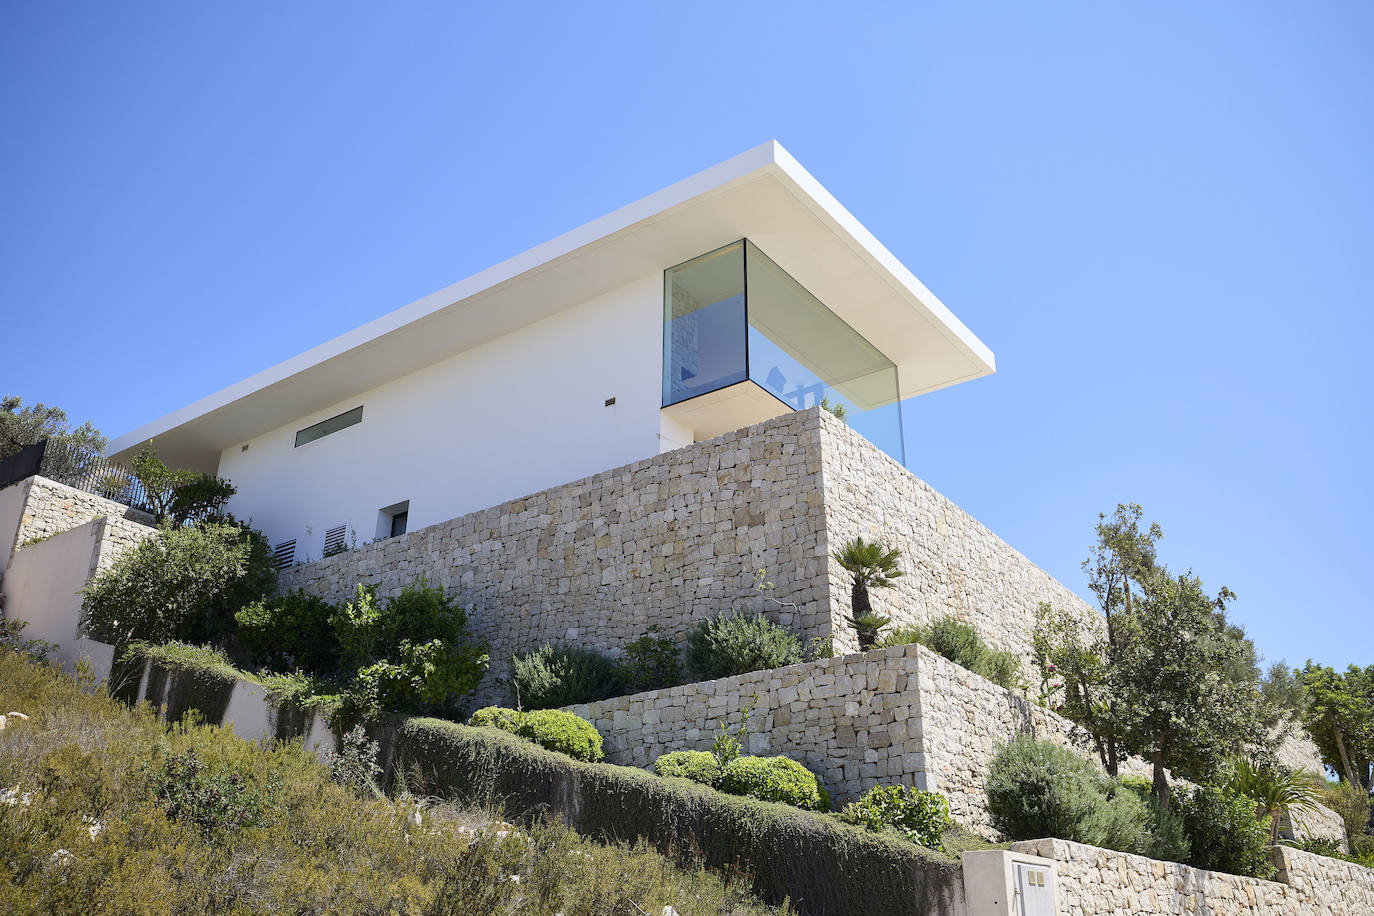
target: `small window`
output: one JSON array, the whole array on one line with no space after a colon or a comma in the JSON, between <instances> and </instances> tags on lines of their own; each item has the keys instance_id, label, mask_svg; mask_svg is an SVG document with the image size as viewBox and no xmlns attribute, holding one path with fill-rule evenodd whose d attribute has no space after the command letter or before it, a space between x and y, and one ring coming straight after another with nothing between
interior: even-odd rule
<instances>
[{"instance_id":1,"label":"small window","mask_svg":"<svg viewBox=\"0 0 1374 916\"><path fill-rule=\"evenodd\" d=\"M323 557L327 558L343 552L348 549L346 541L347 525L340 525L326 531L324 543Z\"/></svg>"},{"instance_id":2,"label":"small window","mask_svg":"<svg viewBox=\"0 0 1374 916\"><path fill-rule=\"evenodd\" d=\"M380 540L399 536L405 534L408 529L408 517L409 501L405 500L379 510L376 533L376 538Z\"/></svg>"},{"instance_id":3,"label":"small window","mask_svg":"<svg viewBox=\"0 0 1374 916\"><path fill-rule=\"evenodd\" d=\"M298 447L361 422L364 408L360 406L351 410L308 427L297 432L295 438L295 447Z\"/></svg>"},{"instance_id":4,"label":"small window","mask_svg":"<svg viewBox=\"0 0 1374 916\"><path fill-rule=\"evenodd\" d=\"M290 566L294 561L294 557L296 542L294 538L280 543L275 546L273 550L273 563L275 568L279 570Z\"/></svg>"}]
</instances>

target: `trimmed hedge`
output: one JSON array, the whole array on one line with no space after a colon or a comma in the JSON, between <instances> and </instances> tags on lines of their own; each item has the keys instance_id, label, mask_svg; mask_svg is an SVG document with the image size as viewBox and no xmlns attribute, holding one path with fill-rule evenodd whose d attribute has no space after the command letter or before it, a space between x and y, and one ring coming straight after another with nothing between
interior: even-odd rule
<instances>
[{"instance_id":1,"label":"trimmed hedge","mask_svg":"<svg viewBox=\"0 0 1374 916\"><path fill-rule=\"evenodd\" d=\"M588 836L616 841L644 838L661 850L690 857L695 846L711 868L738 868L752 875L755 893L776 904L787 898L806 916L911 916L915 913L956 912L963 907L962 871L957 860L817 814L786 806L726 795L678 780L665 780L637 768L577 762L529 744L497 729L466 727L436 719L412 718L396 725L389 771L418 774L426 781L425 790L478 803L500 803L513 815L552 813Z\"/></svg>"},{"instance_id":2,"label":"trimmed hedge","mask_svg":"<svg viewBox=\"0 0 1374 916\"><path fill-rule=\"evenodd\" d=\"M492 706L480 709L469 718L468 725L474 727L491 727L517 735L552 751L565 754L580 761L598 761L604 759L603 739L591 723L572 713L559 710L540 710L524 711Z\"/></svg>"}]
</instances>

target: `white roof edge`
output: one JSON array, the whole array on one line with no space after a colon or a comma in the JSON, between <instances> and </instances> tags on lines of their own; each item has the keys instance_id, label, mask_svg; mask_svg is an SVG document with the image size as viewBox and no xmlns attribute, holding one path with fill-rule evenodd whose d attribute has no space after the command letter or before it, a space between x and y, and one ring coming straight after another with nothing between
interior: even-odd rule
<instances>
[{"instance_id":1,"label":"white roof edge","mask_svg":"<svg viewBox=\"0 0 1374 916\"><path fill-rule=\"evenodd\" d=\"M434 312L554 261L701 194L724 187L775 162L776 155L783 149L773 139L600 217L358 327L111 440L105 453L116 454L193 420L199 419L237 400L366 343Z\"/></svg>"},{"instance_id":2,"label":"white roof edge","mask_svg":"<svg viewBox=\"0 0 1374 916\"><path fill-rule=\"evenodd\" d=\"M906 293L918 299L932 314L938 327L945 336L968 351L970 355L986 367L985 375L995 372L995 357L992 351L932 292L782 146L773 141L776 166L803 192L800 199L809 205L813 201L821 207L823 214L836 224L841 238L848 237L856 240L860 251L899 282Z\"/></svg>"},{"instance_id":3,"label":"white roof edge","mask_svg":"<svg viewBox=\"0 0 1374 916\"><path fill-rule=\"evenodd\" d=\"M706 194L716 192L763 170L775 170L791 184L796 197L839 230L838 236L856 241L861 253L892 277L930 311L942 333L986 368L972 378L995 372L994 354L776 140L770 140L386 314L111 440L105 454L117 454L183 425L205 417L245 397L280 382L425 317L520 276L543 269L571 253L595 245L636 224L653 219L677 205Z\"/></svg>"}]
</instances>

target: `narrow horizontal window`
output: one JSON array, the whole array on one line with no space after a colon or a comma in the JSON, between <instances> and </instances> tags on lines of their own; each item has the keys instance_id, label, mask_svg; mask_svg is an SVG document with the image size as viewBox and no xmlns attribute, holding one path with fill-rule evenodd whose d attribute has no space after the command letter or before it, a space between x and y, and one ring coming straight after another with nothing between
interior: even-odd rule
<instances>
[{"instance_id":1,"label":"narrow horizontal window","mask_svg":"<svg viewBox=\"0 0 1374 916\"><path fill-rule=\"evenodd\" d=\"M299 447L333 433L361 422L364 407L360 406L353 409L305 428L297 432L295 438L295 447Z\"/></svg>"}]
</instances>

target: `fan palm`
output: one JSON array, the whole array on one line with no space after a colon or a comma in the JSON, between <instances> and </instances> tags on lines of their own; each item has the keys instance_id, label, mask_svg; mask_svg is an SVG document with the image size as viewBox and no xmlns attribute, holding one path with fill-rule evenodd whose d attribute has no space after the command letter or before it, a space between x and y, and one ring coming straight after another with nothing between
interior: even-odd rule
<instances>
[{"instance_id":1,"label":"fan palm","mask_svg":"<svg viewBox=\"0 0 1374 916\"><path fill-rule=\"evenodd\" d=\"M855 537L832 556L852 576L851 602L852 616L847 620L857 631L860 650L867 650L876 643L879 630L892 621L873 612L869 591L872 588L893 588L893 580L903 575L898 565L901 552L897 548L887 549L877 542L867 542L861 537Z\"/></svg>"},{"instance_id":2,"label":"fan palm","mask_svg":"<svg viewBox=\"0 0 1374 916\"><path fill-rule=\"evenodd\" d=\"M1232 792L1249 798L1256 805L1256 819L1262 821L1267 815L1270 819L1270 843L1276 845L1282 820L1287 817L1291 823L1294 814L1313 809L1318 801L1318 793L1310 781L1296 773L1269 770L1255 765L1248 759L1237 756L1232 758L1226 788Z\"/></svg>"}]
</instances>

